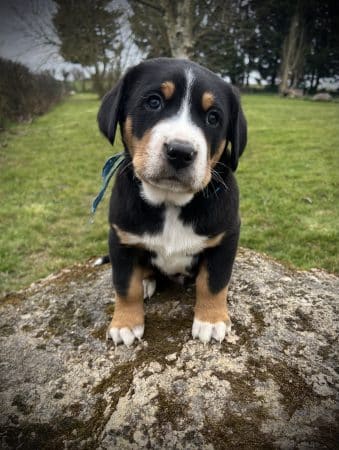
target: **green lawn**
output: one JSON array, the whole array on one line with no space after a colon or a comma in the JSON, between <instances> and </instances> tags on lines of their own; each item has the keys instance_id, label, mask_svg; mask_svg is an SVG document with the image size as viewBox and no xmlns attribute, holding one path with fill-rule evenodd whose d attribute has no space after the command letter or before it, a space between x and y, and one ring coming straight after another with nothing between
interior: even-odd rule
<instances>
[{"instance_id":1,"label":"green lawn","mask_svg":"<svg viewBox=\"0 0 339 450\"><path fill-rule=\"evenodd\" d=\"M339 247L339 191L338 187L339 175L339 103L318 103L305 100L294 100L268 96L251 95L243 97L243 103L249 125L249 143L239 167L238 177L241 193L242 228L241 245L264 252L295 267L307 269L316 267L339 273L338 251Z\"/></svg>"},{"instance_id":2,"label":"green lawn","mask_svg":"<svg viewBox=\"0 0 339 450\"><path fill-rule=\"evenodd\" d=\"M111 146L98 134L96 116L99 104L95 96L87 94L74 96L31 124L15 126L0 135L0 199L0 283L2 292L23 287L55 270L106 252L107 246L107 212L108 194L97 211L94 224L90 223L89 207L100 186L100 173L103 163L112 153ZM242 230L241 245L265 252L291 265L301 268L321 267L339 273L337 253L338 245L338 158L339 138L336 130L339 119L339 103L324 104L260 95L249 95L242 98L249 125L249 144L239 166L238 177L241 193Z\"/></svg>"}]
</instances>

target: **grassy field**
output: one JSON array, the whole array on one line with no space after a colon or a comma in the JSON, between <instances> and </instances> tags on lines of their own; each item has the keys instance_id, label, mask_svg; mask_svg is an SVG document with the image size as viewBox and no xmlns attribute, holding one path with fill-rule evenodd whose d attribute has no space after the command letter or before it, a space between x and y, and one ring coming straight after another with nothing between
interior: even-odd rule
<instances>
[{"instance_id":1,"label":"grassy field","mask_svg":"<svg viewBox=\"0 0 339 450\"><path fill-rule=\"evenodd\" d=\"M95 96L88 94L74 96L31 124L16 126L0 136L0 217L0 292L21 288L59 268L107 252L107 195L97 212L94 223L90 223L89 207L100 186L100 172L104 161L112 154L112 150L97 130L96 115L99 104ZM338 251L338 161L339 135L336 128L339 118L339 103L324 104L259 95L249 95L242 98L249 125L249 144L240 164L238 179L241 191L242 234L241 245L262 251L294 267L303 268L319 267L339 273Z\"/></svg>"}]
</instances>

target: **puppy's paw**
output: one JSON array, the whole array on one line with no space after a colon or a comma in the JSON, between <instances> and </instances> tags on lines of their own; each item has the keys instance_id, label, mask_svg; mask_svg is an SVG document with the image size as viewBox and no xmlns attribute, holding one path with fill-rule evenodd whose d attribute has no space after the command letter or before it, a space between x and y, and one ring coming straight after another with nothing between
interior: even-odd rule
<instances>
[{"instance_id":1,"label":"puppy's paw","mask_svg":"<svg viewBox=\"0 0 339 450\"><path fill-rule=\"evenodd\" d=\"M192 329L192 335L194 339L198 339L205 344L210 342L212 338L213 339L221 343L225 338L226 334L230 333L231 329L231 322L229 319L226 321L221 321L214 323L207 322L194 318Z\"/></svg>"},{"instance_id":2,"label":"puppy's paw","mask_svg":"<svg viewBox=\"0 0 339 450\"><path fill-rule=\"evenodd\" d=\"M115 345L122 343L128 347L133 344L135 339L140 340L144 333L144 325L137 325L132 328L126 327L119 328L111 326L108 330L107 334L108 338L112 339Z\"/></svg>"},{"instance_id":3,"label":"puppy's paw","mask_svg":"<svg viewBox=\"0 0 339 450\"><path fill-rule=\"evenodd\" d=\"M156 280L147 278L143 280L144 298L145 299L150 298L154 295L156 288Z\"/></svg>"}]
</instances>

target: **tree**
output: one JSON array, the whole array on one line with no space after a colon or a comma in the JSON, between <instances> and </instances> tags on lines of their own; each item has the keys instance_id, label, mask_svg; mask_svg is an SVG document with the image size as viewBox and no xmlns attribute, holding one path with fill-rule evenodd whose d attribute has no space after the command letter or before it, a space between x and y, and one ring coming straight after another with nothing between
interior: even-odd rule
<instances>
[{"instance_id":1,"label":"tree","mask_svg":"<svg viewBox=\"0 0 339 450\"><path fill-rule=\"evenodd\" d=\"M300 6L300 2L298 2L296 10L292 16L288 33L284 40L282 50L282 57L280 71L280 75L281 81L279 86L279 90L281 94L287 93L289 88L296 88L303 73L305 59L306 39L306 30L305 21Z\"/></svg>"},{"instance_id":2,"label":"tree","mask_svg":"<svg viewBox=\"0 0 339 450\"><path fill-rule=\"evenodd\" d=\"M58 0L54 0L57 5L57 10L53 17L53 23L60 41L60 54L67 61L74 63L78 63L85 67L94 66L93 82L95 91L102 96L109 87L105 81L110 67L110 62L113 55L121 52L121 43L118 38L120 30L119 20L123 13L118 9L109 10L110 0L84 0L80 1Z\"/></svg>"},{"instance_id":3,"label":"tree","mask_svg":"<svg viewBox=\"0 0 339 450\"><path fill-rule=\"evenodd\" d=\"M132 32L132 38L144 57L151 58L165 56L172 56L164 19L164 12L160 4L154 0L150 0L145 4L144 2L135 0L129 0L129 21Z\"/></svg>"},{"instance_id":4,"label":"tree","mask_svg":"<svg viewBox=\"0 0 339 450\"><path fill-rule=\"evenodd\" d=\"M290 22L290 12L293 7L291 0L257 0L252 2L252 7L254 11L256 28L256 61L254 66L262 78L269 83L271 88L275 88L280 66L282 53L282 48L285 36L287 35Z\"/></svg>"},{"instance_id":5,"label":"tree","mask_svg":"<svg viewBox=\"0 0 339 450\"><path fill-rule=\"evenodd\" d=\"M193 30L194 24L194 10L195 4L194 0L183 0L178 2L170 0L161 0L161 4L164 11L164 20L166 24L166 31L169 44L171 51L173 57L181 58L185 57L189 58L193 56L194 42Z\"/></svg>"},{"instance_id":6,"label":"tree","mask_svg":"<svg viewBox=\"0 0 339 450\"><path fill-rule=\"evenodd\" d=\"M229 0L227 1L221 1L201 2L200 10L196 12L198 28L194 54L196 60L223 76L228 76L231 80L233 84L241 85L248 80L248 76L253 64L255 53L255 29L253 21L253 15L250 2L243 2L239 0Z\"/></svg>"},{"instance_id":7,"label":"tree","mask_svg":"<svg viewBox=\"0 0 339 450\"><path fill-rule=\"evenodd\" d=\"M314 0L298 0L291 16L289 30L285 37L282 49L282 54L280 70L281 82L279 88L280 93L285 93L288 89L298 87L306 88L309 85L310 90L316 90L322 77L334 77L339 74L339 59L338 55L339 35L339 21L338 6L334 0L325 0L321 2Z\"/></svg>"},{"instance_id":8,"label":"tree","mask_svg":"<svg viewBox=\"0 0 339 450\"><path fill-rule=\"evenodd\" d=\"M192 0L184 0L180 1L164 0L157 1L153 0L144 1L140 0L129 0L132 13L130 18L130 22L136 44L146 53L147 57L160 56L170 56L180 58L192 58L194 55L194 49L195 43L199 36L197 29L198 22L196 16L200 17L200 12L204 4L211 3Z\"/></svg>"},{"instance_id":9,"label":"tree","mask_svg":"<svg viewBox=\"0 0 339 450\"><path fill-rule=\"evenodd\" d=\"M192 58L224 76L229 76L234 83L242 83L253 64L253 53L255 37L255 29L250 2L244 2L240 0L184 0L180 1L162 0L128 0L131 10L130 23L134 36L135 42L141 49L146 57L167 56Z\"/></svg>"},{"instance_id":10,"label":"tree","mask_svg":"<svg viewBox=\"0 0 339 450\"><path fill-rule=\"evenodd\" d=\"M314 2L312 18L308 23L310 39L310 44L307 49L305 57L305 83L310 92L316 91L319 85L321 78L331 77L334 81L338 81L339 75L339 10L337 2L333 0L325 0L322 2Z\"/></svg>"}]
</instances>

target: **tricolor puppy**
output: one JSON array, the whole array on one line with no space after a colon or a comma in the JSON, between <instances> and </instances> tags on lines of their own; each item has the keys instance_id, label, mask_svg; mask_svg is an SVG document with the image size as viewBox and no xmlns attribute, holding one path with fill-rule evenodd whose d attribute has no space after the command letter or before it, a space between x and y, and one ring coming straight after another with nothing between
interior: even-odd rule
<instances>
[{"instance_id":1,"label":"tricolor puppy","mask_svg":"<svg viewBox=\"0 0 339 450\"><path fill-rule=\"evenodd\" d=\"M115 344L123 343L129 345L144 334L144 315L143 300L154 293L156 279L159 274L174 278L192 277L196 283L196 299L192 335L205 343L213 340L222 341L231 326L226 303L227 291L238 242L240 223L238 208L238 188L233 174L246 144L246 123L237 94L233 88L209 70L187 60L160 58L146 61L130 69L112 90L104 97L98 116L100 130L113 145L118 122L120 127L126 157L117 175L110 202L109 221L110 225L109 246L116 300L114 315L108 331Z\"/></svg>"}]
</instances>

